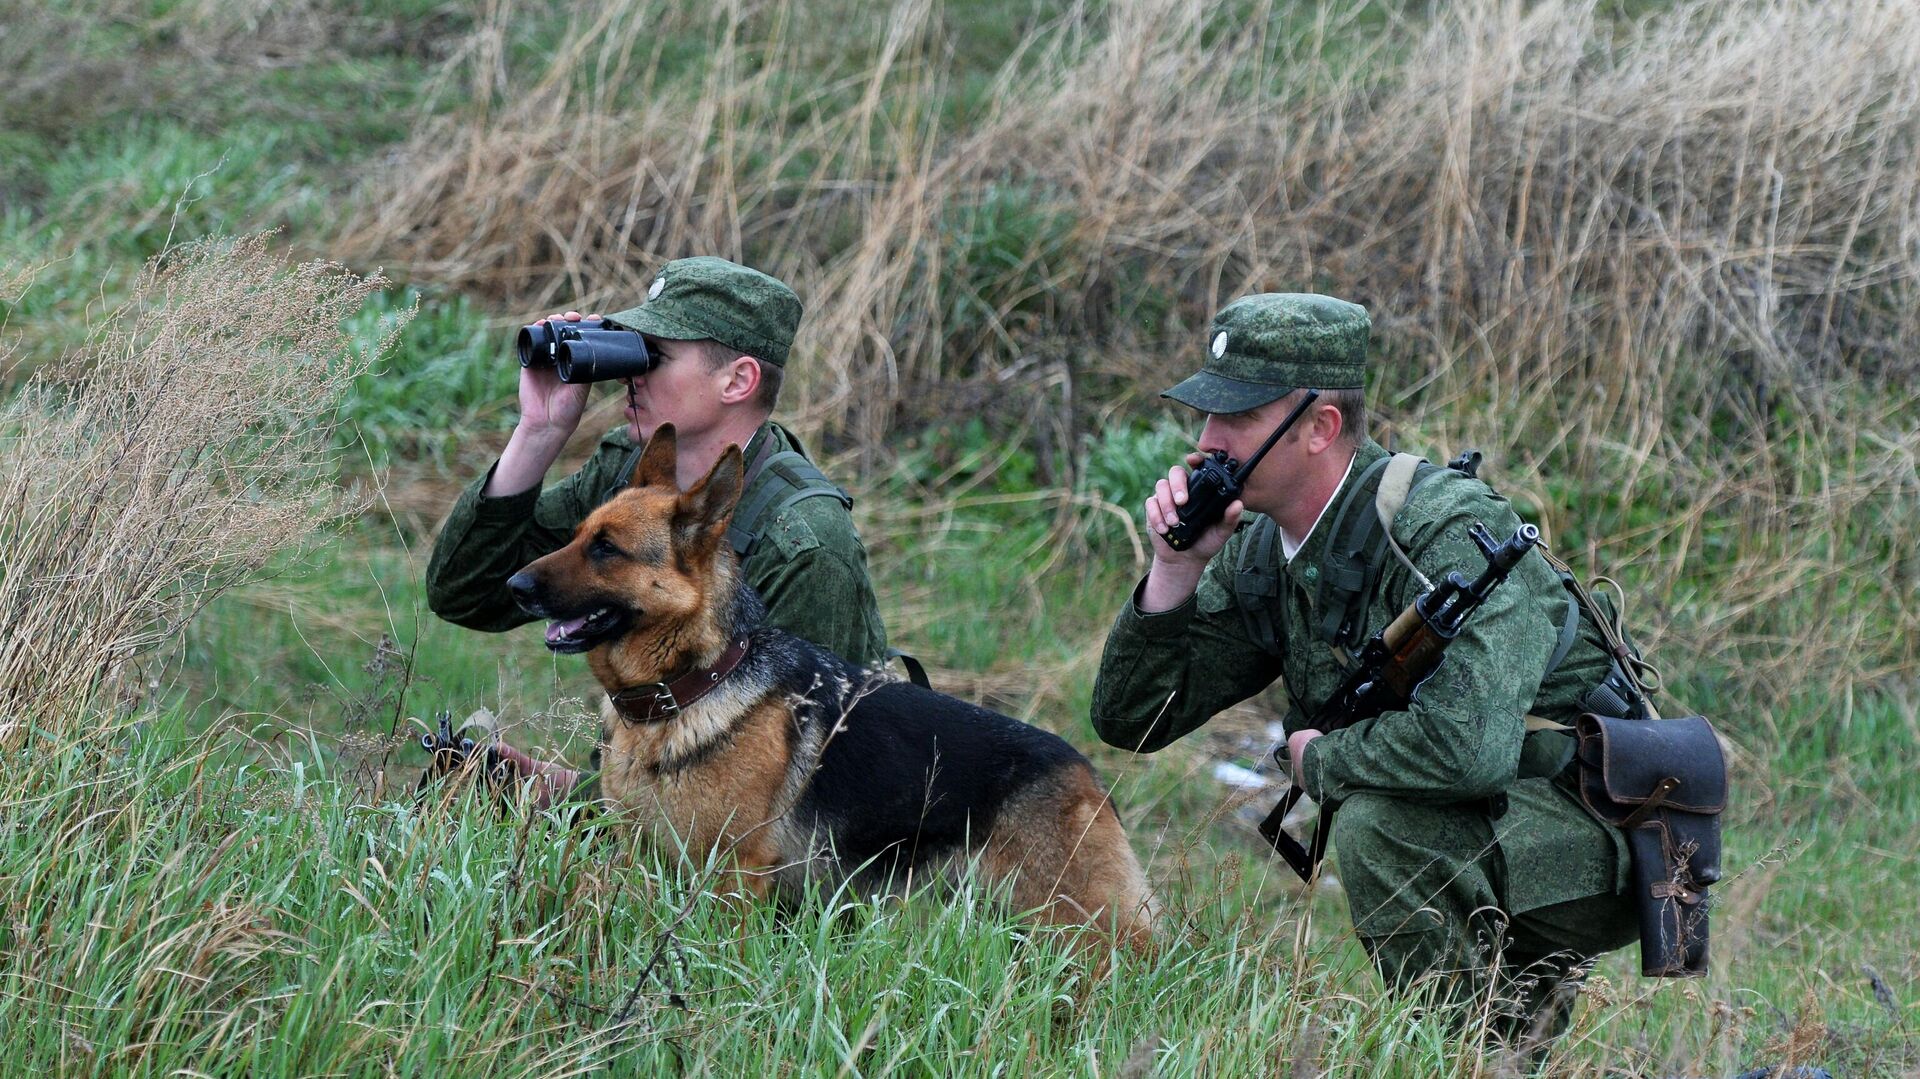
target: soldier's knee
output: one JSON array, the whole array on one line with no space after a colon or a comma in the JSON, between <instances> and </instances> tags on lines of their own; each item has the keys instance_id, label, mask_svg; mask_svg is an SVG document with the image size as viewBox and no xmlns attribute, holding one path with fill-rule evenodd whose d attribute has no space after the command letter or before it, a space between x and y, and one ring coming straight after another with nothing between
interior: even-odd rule
<instances>
[{"instance_id":1,"label":"soldier's knee","mask_svg":"<svg viewBox=\"0 0 1920 1079\"><path fill-rule=\"evenodd\" d=\"M1431 821L1423 819L1420 807L1404 801L1373 794L1355 794L1340 805L1332 827L1332 839L1337 848L1343 851L1365 852L1368 857L1379 857L1406 846L1408 838L1430 830Z\"/></svg>"}]
</instances>

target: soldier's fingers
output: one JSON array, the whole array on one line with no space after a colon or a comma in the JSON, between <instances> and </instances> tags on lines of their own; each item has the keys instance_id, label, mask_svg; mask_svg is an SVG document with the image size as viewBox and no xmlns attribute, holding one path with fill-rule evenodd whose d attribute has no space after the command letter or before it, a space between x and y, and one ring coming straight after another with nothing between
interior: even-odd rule
<instances>
[{"instance_id":1,"label":"soldier's fingers","mask_svg":"<svg viewBox=\"0 0 1920 1079\"><path fill-rule=\"evenodd\" d=\"M1155 491L1151 499L1158 507L1163 516L1170 519L1174 517L1176 510L1176 503L1174 499L1170 482L1164 479L1156 482Z\"/></svg>"},{"instance_id":2,"label":"soldier's fingers","mask_svg":"<svg viewBox=\"0 0 1920 1079\"><path fill-rule=\"evenodd\" d=\"M1185 460L1189 469L1197 468L1207 455L1197 450L1187 454Z\"/></svg>"},{"instance_id":3,"label":"soldier's fingers","mask_svg":"<svg viewBox=\"0 0 1920 1079\"><path fill-rule=\"evenodd\" d=\"M1187 500L1188 473L1185 469L1177 467L1171 468L1166 482L1174 505L1183 505Z\"/></svg>"},{"instance_id":4,"label":"soldier's fingers","mask_svg":"<svg viewBox=\"0 0 1920 1079\"><path fill-rule=\"evenodd\" d=\"M1166 516L1162 513L1159 498L1149 498L1145 503L1145 516L1147 525L1150 532L1155 535L1159 535L1165 532L1168 526Z\"/></svg>"},{"instance_id":5,"label":"soldier's fingers","mask_svg":"<svg viewBox=\"0 0 1920 1079\"><path fill-rule=\"evenodd\" d=\"M1228 506L1221 519L1220 526L1230 533L1237 527L1245 507L1241 500L1236 499Z\"/></svg>"}]
</instances>

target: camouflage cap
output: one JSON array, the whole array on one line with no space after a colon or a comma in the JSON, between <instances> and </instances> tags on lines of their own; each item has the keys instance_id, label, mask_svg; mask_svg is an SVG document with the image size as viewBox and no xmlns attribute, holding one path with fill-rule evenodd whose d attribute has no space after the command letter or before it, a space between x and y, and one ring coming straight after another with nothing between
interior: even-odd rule
<instances>
[{"instance_id":1,"label":"camouflage cap","mask_svg":"<svg viewBox=\"0 0 1920 1079\"><path fill-rule=\"evenodd\" d=\"M1204 412L1226 414L1244 411L1275 400L1291 389L1312 388L1326 390L1363 388L1370 321L1365 307L1317 294L1271 293L1242 297L1216 314L1208 332L1208 357L1200 371L1161 394Z\"/></svg>"},{"instance_id":2,"label":"camouflage cap","mask_svg":"<svg viewBox=\"0 0 1920 1079\"><path fill-rule=\"evenodd\" d=\"M803 308L792 288L764 273L718 257L702 256L673 260L660 269L649 289L647 299L638 306L610 315L609 321L651 336L675 340L712 340L773 365L784 367Z\"/></svg>"}]
</instances>

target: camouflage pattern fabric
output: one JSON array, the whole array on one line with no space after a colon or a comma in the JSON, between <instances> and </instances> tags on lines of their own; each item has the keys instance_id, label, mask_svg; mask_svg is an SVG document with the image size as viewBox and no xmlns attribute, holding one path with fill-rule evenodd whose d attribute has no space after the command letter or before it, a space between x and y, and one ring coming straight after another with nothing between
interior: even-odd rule
<instances>
[{"instance_id":1,"label":"camouflage pattern fabric","mask_svg":"<svg viewBox=\"0 0 1920 1079\"><path fill-rule=\"evenodd\" d=\"M584 467L556 485L496 499L481 494L492 470L465 489L449 514L434 545L426 576L429 607L442 618L460 626L495 633L532 621L505 589L505 580L533 560L566 545L579 521L624 484L637 447L625 424L608 432ZM764 523L761 540L742 563L746 578L767 604L771 623L830 650L857 665L870 666L886 660L886 638L866 564L866 554L847 509L837 499L821 497L796 501ZM791 433L769 420L745 448L749 461L770 438L772 451L801 449ZM760 485L778 480L764 473L743 494L742 504L753 502Z\"/></svg>"},{"instance_id":2,"label":"camouflage pattern fabric","mask_svg":"<svg viewBox=\"0 0 1920 1079\"><path fill-rule=\"evenodd\" d=\"M1459 964L1477 972L1472 914L1485 905L1509 918L1594 897L1621 917L1597 923L1598 936L1563 943L1587 954L1624 944L1632 937L1624 840L1588 816L1556 778L1517 778L1528 713L1571 724L1579 699L1609 668L1596 630L1586 624L1563 663L1542 681L1566 612L1566 593L1544 559L1527 558L1473 617L1408 711L1389 713L1315 740L1304 756L1306 791L1319 802L1340 802L1332 844L1357 931L1388 979ZM1280 585L1267 600L1279 652L1263 650L1234 600L1235 573L1248 532L1244 529L1210 562L1195 596L1173 611L1143 615L1133 601L1124 606L1108 638L1094 693L1091 717L1101 737L1112 745L1151 753L1208 721L1213 715L1281 680L1295 704L1285 720L1289 734L1335 689L1344 673L1342 662L1317 634L1313 602L1328 547L1325 520L1288 564L1266 568ZM1435 581L1454 569L1475 577L1486 563L1466 532L1477 521L1503 539L1521 524L1506 501L1477 480L1448 471L1421 485L1395 519L1392 533L1422 572ZM1367 615L1370 636L1415 599L1419 585L1398 561L1390 559ZM1385 451L1370 440L1361 447L1335 505ZM1504 793L1509 808L1495 820L1491 800Z\"/></svg>"},{"instance_id":3,"label":"camouflage pattern fabric","mask_svg":"<svg viewBox=\"0 0 1920 1079\"><path fill-rule=\"evenodd\" d=\"M1273 401L1295 389L1343 390L1363 388L1370 319L1364 307L1330 297L1312 294L1277 293L1252 295L1233 302L1216 314L1208 333L1206 358L1201 370L1161 395L1208 413L1232 414Z\"/></svg>"},{"instance_id":4,"label":"camouflage pattern fabric","mask_svg":"<svg viewBox=\"0 0 1920 1079\"><path fill-rule=\"evenodd\" d=\"M609 315L608 321L651 336L679 340L712 340L775 366L784 367L802 312L801 302L790 287L765 273L716 257L702 256L675 260L662 267L649 288L648 298L640 305Z\"/></svg>"}]
</instances>

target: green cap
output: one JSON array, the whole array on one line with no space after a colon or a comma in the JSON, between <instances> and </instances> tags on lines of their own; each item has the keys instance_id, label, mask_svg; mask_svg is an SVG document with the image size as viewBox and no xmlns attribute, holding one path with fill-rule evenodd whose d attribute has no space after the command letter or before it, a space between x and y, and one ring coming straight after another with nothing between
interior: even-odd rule
<instances>
[{"instance_id":1,"label":"green cap","mask_svg":"<svg viewBox=\"0 0 1920 1079\"><path fill-rule=\"evenodd\" d=\"M771 364L784 367L803 308L793 289L764 273L718 257L702 256L670 261L659 271L641 305L610 315L608 321L651 336L674 340L712 340Z\"/></svg>"},{"instance_id":2,"label":"green cap","mask_svg":"<svg viewBox=\"0 0 1920 1079\"><path fill-rule=\"evenodd\" d=\"M1161 395L1205 412L1220 414L1241 412L1276 400L1289 390L1308 388L1327 390L1363 388L1370 318L1362 306L1317 294L1269 293L1242 297L1216 314L1208 332L1208 357L1201 370Z\"/></svg>"}]
</instances>

